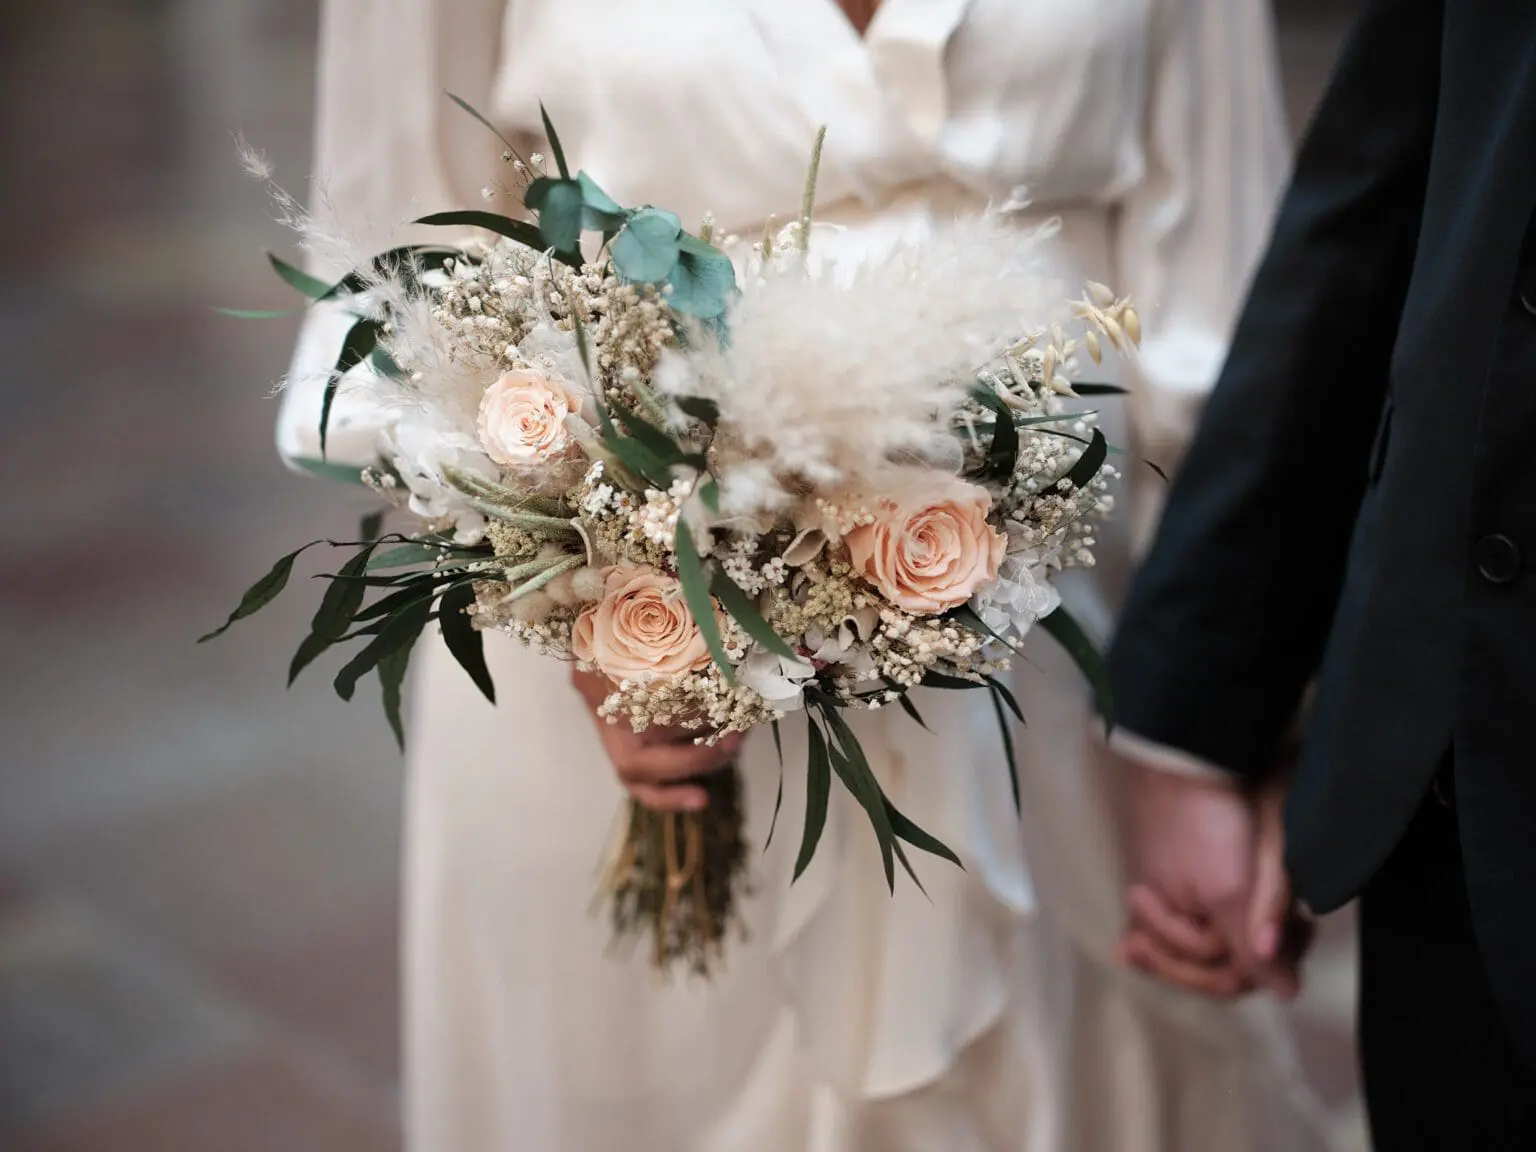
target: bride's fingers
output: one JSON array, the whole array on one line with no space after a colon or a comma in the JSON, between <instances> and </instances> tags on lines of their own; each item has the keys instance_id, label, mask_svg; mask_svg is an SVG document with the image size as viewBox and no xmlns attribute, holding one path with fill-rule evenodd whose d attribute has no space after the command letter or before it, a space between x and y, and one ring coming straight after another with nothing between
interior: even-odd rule
<instances>
[{"instance_id":1,"label":"bride's fingers","mask_svg":"<svg viewBox=\"0 0 1536 1152\"><path fill-rule=\"evenodd\" d=\"M697 728L689 728L677 726L658 726L654 725L635 735L637 742L644 745L694 745L705 732ZM744 738L742 733L738 732L719 737L711 747L722 750L727 754L733 754L739 749Z\"/></svg>"},{"instance_id":2,"label":"bride's fingers","mask_svg":"<svg viewBox=\"0 0 1536 1152\"><path fill-rule=\"evenodd\" d=\"M686 812L699 811L707 806L708 798L704 790L696 785L682 784L668 786L643 783L635 783L626 786L629 793L637 802L653 810L667 812Z\"/></svg>"},{"instance_id":3,"label":"bride's fingers","mask_svg":"<svg viewBox=\"0 0 1536 1152\"><path fill-rule=\"evenodd\" d=\"M1213 965L1230 957L1230 949L1223 935L1210 926L1199 922L1171 907L1158 892L1144 885L1136 885L1131 888L1127 896L1132 926L1161 941L1163 950L1187 960Z\"/></svg>"},{"instance_id":4,"label":"bride's fingers","mask_svg":"<svg viewBox=\"0 0 1536 1152\"><path fill-rule=\"evenodd\" d=\"M631 746L618 751L613 757L621 780L627 785L643 783L652 784L665 784L719 769L728 764L733 754L721 746L688 744L658 744Z\"/></svg>"},{"instance_id":5,"label":"bride's fingers","mask_svg":"<svg viewBox=\"0 0 1536 1152\"><path fill-rule=\"evenodd\" d=\"M1147 974L1188 990L1217 999L1233 999L1252 990L1255 984L1229 963L1215 966L1188 960L1167 951L1158 940L1143 931L1131 929L1122 940L1120 948L1122 962Z\"/></svg>"}]
</instances>

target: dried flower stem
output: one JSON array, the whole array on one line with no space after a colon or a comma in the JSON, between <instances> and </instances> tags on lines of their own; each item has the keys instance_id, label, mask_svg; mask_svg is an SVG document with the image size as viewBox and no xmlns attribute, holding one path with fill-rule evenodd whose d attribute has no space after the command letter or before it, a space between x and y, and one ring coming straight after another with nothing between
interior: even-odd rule
<instances>
[{"instance_id":1,"label":"dried flower stem","mask_svg":"<svg viewBox=\"0 0 1536 1152\"><path fill-rule=\"evenodd\" d=\"M514 590L508 597L508 601L515 601L543 588L559 576L585 564L585 556L569 556L556 562L539 574Z\"/></svg>"},{"instance_id":2,"label":"dried flower stem","mask_svg":"<svg viewBox=\"0 0 1536 1152\"><path fill-rule=\"evenodd\" d=\"M808 252L812 219L822 151L827 129L824 125L819 129L814 143L810 165L805 182L798 228L797 243L799 250L803 253Z\"/></svg>"}]
</instances>

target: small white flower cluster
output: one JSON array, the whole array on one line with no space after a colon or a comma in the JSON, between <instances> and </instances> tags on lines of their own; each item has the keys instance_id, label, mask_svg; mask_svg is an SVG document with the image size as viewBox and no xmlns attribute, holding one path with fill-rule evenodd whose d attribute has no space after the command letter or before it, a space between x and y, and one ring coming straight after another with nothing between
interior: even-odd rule
<instances>
[{"instance_id":1,"label":"small white flower cluster","mask_svg":"<svg viewBox=\"0 0 1536 1152\"><path fill-rule=\"evenodd\" d=\"M682 505L690 494L692 485L688 481L678 480L664 493L651 489L646 490L644 506L631 513L631 530L641 538L669 552L675 548L676 526Z\"/></svg>"},{"instance_id":2,"label":"small white flower cluster","mask_svg":"<svg viewBox=\"0 0 1536 1152\"><path fill-rule=\"evenodd\" d=\"M734 583L750 596L758 596L769 589L783 585L791 570L783 557L775 555L760 563L757 555L760 549L759 543L752 539L737 539L730 544L720 557L721 567Z\"/></svg>"}]
</instances>

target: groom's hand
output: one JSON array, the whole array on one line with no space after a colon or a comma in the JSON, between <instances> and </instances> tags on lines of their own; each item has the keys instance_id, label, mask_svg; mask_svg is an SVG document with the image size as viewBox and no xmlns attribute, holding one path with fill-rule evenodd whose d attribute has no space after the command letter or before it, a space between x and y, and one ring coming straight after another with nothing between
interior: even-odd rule
<instances>
[{"instance_id":1,"label":"groom's hand","mask_svg":"<svg viewBox=\"0 0 1536 1152\"><path fill-rule=\"evenodd\" d=\"M1121 769L1127 776L1129 803L1130 886L1127 896L1128 920L1121 951L1128 964L1192 991L1220 998L1235 997L1253 989L1258 981L1253 965L1244 962L1244 926L1253 888L1257 828L1253 803L1239 789L1224 782L1195 779L1121 758Z\"/></svg>"},{"instance_id":2,"label":"groom's hand","mask_svg":"<svg viewBox=\"0 0 1536 1152\"><path fill-rule=\"evenodd\" d=\"M1284 865L1284 798L1289 783L1283 779L1265 786L1257 799L1254 891L1249 903L1247 930L1254 963L1267 973L1266 983L1283 999L1292 998L1300 989L1300 965L1315 936L1315 922L1296 901Z\"/></svg>"},{"instance_id":3,"label":"groom's hand","mask_svg":"<svg viewBox=\"0 0 1536 1152\"><path fill-rule=\"evenodd\" d=\"M1121 949L1127 963L1185 988L1225 999L1261 986L1288 1000L1299 990L1299 962L1310 940L1310 926L1297 915L1283 864L1282 786L1273 786L1254 799L1226 782L1195 779L1127 761L1123 768L1130 775L1131 857L1132 886L1128 894L1129 921Z\"/></svg>"}]
</instances>

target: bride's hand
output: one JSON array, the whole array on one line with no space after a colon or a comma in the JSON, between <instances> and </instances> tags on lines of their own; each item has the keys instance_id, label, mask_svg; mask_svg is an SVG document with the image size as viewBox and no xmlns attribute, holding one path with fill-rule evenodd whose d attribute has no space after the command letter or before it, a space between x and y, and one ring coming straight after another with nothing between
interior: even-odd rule
<instances>
[{"instance_id":1,"label":"bride's hand","mask_svg":"<svg viewBox=\"0 0 1536 1152\"><path fill-rule=\"evenodd\" d=\"M596 673L573 671L571 680L591 711L607 754L622 785L638 803L659 811L699 811L708 804L706 790L688 780L727 766L740 748L741 734L731 734L713 745L694 744L697 732L674 728L653 727L637 734L625 723L611 723L596 712L612 688L606 678Z\"/></svg>"}]
</instances>

